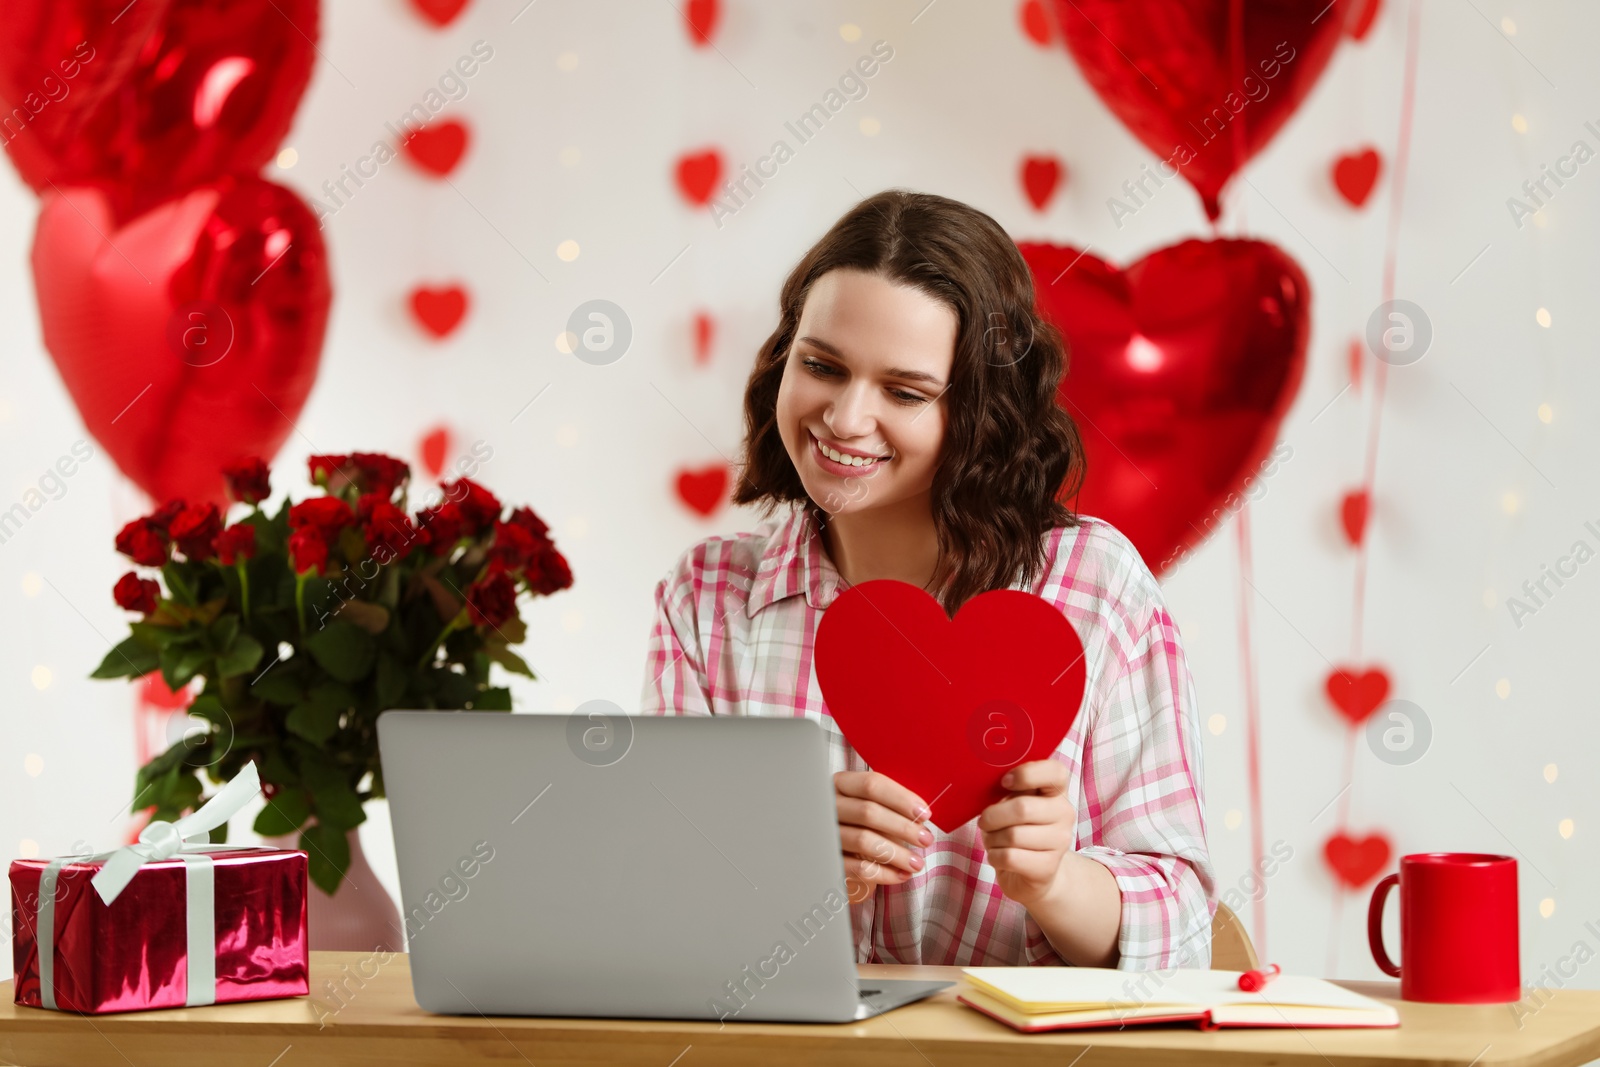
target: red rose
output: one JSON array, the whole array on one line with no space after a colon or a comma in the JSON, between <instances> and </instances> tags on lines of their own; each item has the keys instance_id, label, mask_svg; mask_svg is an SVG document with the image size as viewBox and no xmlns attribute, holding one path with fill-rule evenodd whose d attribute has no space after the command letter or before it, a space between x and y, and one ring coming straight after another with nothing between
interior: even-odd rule
<instances>
[{"instance_id":1,"label":"red rose","mask_svg":"<svg viewBox=\"0 0 1600 1067\"><path fill-rule=\"evenodd\" d=\"M386 558L379 561L385 563L404 554L411 546L415 538L415 532L406 513L390 502L385 494L375 492L363 495L358 501L358 514L363 525L369 553L377 557L381 551Z\"/></svg>"},{"instance_id":2,"label":"red rose","mask_svg":"<svg viewBox=\"0 0 1600 1067\"><path fill-rule=\"evenodd\" d=\"M187 506L173 519L168 529L169 535L188 559L196 562L210 558L214 553L213 542L222 529L222 519L215 504L208 502L203 504Z\"/></svg>"},{"instance_id":3,"label":"red rose","mask_svg":"<svg viewBox=\"0 0 1600 1067\"><path fill-rule=\"evenodd\" d=\"M318 530L309 527L298 530L289 536L288 547L293 569L298 575L313 570L320 575L325 572L329 551L329 545Z\"/></svg>"},{"instance_id":4,"label":"red rose","mask_svg":"<svg viewBox=\"0 0 1600 1067\"><path fill-rule=\"evenodd\" d=\"M134 572L130 571L121 577L114 587L114 597L118 605L126 610L149 614L155 610L160 592L159 584L155 581L141 578Z\"/></svg>"},{"instance_id":5,"label":"red rose","mask_svg":"<svg viewBox=\"0 0 1600 1067\"><path fill-rule=\"evenodd\" d=\"M539 549L539 544L525 527L505 522L495 522L493 542L488 551L488 559L493 566L512 571L522 571Z\"/></svg>"},{"instance_id":6,"label":"red rose","mask_svg":"<svg viewBox=\"0 0 1600 1067\"><path fill-rule=\"evenodd\" d=\"M514 583L504 571L495 570L490 572L469 588L467 595L470 618L474 624L498 627L516 615L516 588Z\"/></svg>"},{"instance_id":7,"label":"red rose","mask_svg":"<svg viewBox=\"0 0 1600 1067\"><path fill-rule=\"evenodd\" d=\"M424 509L417 515L417 528L422 542L433 555L447 555L462 537L464 520L459 508L455 503L447 502L436 507Z\"/></svg>"},{"instance_id":8,"label":"red rose","mask_svg":"<svg viewBox=\"0 0 1600 1067\"><path fill-rule=\"evenodd\" d=\"M401 460L379 453L353 453L349 458L357 468L361 491L365 494L374 494L386 500L392 496L395 488L407 482L410 476L410 467Z\"/></svg>"},{"instance_id":9,"label":"red rose","mask_svg":"<svg viewBox=\"0 0 1600 1067\"><path fill-rule=\"evenodd\" d=\"M169 500L147 518L162 530L167 531L171 523L187 506L185 501L180 498L174 498Z\"/></svg>"},{"instance_id":10,"label":"red rose","mask_svg":"<svg viewBox=\"0 0 1600 1067\"><path fill-rule=\"evenodd\" d=\"M136 563L147 566L161 566L168 561L168 539L164 524L159 524L147 517L134 520L126 524L116 536L115 545L118 551L126 555Z\"/></svg>"},{"instance_id":11,"label":"red rose","mask_svg":"<svg viewBox=\"0 0 1600 1067\"><path fill-rule=\"evenodd\" d=\"M490 491L465 477L453 483L440 483L449 500L456 504L465 520L468 534L473 536L494 524L499 518L503 505Z\"/></svg>"},{"instance_id":12,"label":"red rose","mask_svg":"<svg viewBox=\"0 0 1600 1067\"><path fill-rule=\"evenodd\" d=\"M508 521L524 528L537 540L548 540L548 527L529 507L519 507L512 511Z\"/></svg>"},{"instance_id":13,"label":"red rose","mask_svg":"<svg viewBox=\"0 0 1600 1067\"><path fill-rule=\"evenodd\" d=\"M333 496L326 496L309 499L291 506L288 518L288 525L291 530L310 528L315 530L327 540L332 541L343 528L355 523L355 515L344 500Z\"/></svg>"},{"instance_id":14,"label":"red rose","mask_svg":"<svg viewBox=\"0 0 1600 1067\"><path fill-rule=\"evenodd\" d=\"M547 547L526 569L526 577L530 587L537 594L548 595L572 586L572 575L568 564L563 555L552 547Z\"/></svg>"},{"instance_id":15,"label":"red rose","mask_svg":"<svg viewBox=\"0 0 1600 1067\"><path fill-rule=\"evenodd\" d=\"M269 469L266 463L258 457L247 457L225 465L222 470L229 494L238 501L253 505L270 496Z\"/></svg>"},{"instance_id":16,"label":"red rose","mask_svg":"<svg viewBox=\"0 0 1600 1067\"><path fill-rule=\"evenodd\" d=\"M348 455L314 455L307 458L311 483L338 491L350 483L348 476L341 474L341 469L351 461Z\"/></svg>"},{"instance_id":17,"label":"red rose","mask_svg":"<svg viewBox=\"0 0 1600 1067\"><path fill-rule=\"evenodd\" d=\"M226 566L233 566L237 560L247 560L254 557L256 545L256 527L248 523L238 523L225 529L216 537L215 548L219 562Z\"/></svg>"}]
</instances>

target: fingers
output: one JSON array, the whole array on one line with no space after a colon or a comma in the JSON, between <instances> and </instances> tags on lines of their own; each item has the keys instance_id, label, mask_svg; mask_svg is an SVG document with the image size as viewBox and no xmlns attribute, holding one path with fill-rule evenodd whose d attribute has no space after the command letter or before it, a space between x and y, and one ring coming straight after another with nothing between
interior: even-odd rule
<instances>
[{"instance_id":1,"label":"fingers","mask_svg":"<svg viewBox=\"0 0 1600 1067\"><path fill-rule=\"evenodd\" d=\"M986 852L992 856L997 850L1012 849L1060 852L1070 849L1072 844L1070 831L1058 825L1019 824L996 830L985 830L982 835L982 841Z\"/></svg>"},{"instance_id":2,"label":"fingers","mask_svg":"<svg viewBox=\"0 0 1600 1067\"><path fill-rule=\"evenodd\" d=\"M882 864L897 867L909 874L922 869L924 861L909 848L897 844L875 831L854 825L840 827L841 846L843 851Z\"/></svg>"},{"instance_id":3,"label":"fingers","mask_svg":"<svg viewBox=\"0 0 1600 1067\"><path fill-rule=\"evenodd\" d=\"M836 792L859 799L870 800L894 811L912 821L926 820L928 813L928 805L921 797L887 776L874 771L845 771L834 774Z\"/></svg>"},{"instance_id":4,"label":"fingers","mask_svg":"<svg viewBox=\"0 0 1600 1067\"><path fill-rule=\"evenodd\" d=\"M1056 795L1065 792L1068 779L1068 767L1053 758L1022 763L1012 768L1002 781L1002 787L1013 792L1039 791L1043 795Z\"/></svg>"},{"instance_id":5,"label":"fingers","mask_svg":"<svg viewBox=\"0 0 1600 1067\"><path fill-rule=\"evenodd\" d=\"M836 808L840 825L851 825L876 830L884 836L913 847L930 845L935 837L924 825L910 820L890 809L874 801L841 796L836 799Z\"/></svg>"},{"instance_id":6,"label":"fingers","mask_svg":"<svg viewBox=\"0 0 1600 1067\"><path fill-rule=\"evenodd\" d=\"M900 869L884 865L872 860L846 854L843 858L848 897L852 903L858 903L871 896L877 885L901 884L911 876Z\"/></svg>"},{"instance_id":7,"label":"fingers","mask_svg":"<svg viewBox=\"0 0 1600 1067\"><path fill-rule=\"evenodd\" d=\"M993 831L1024 824L1051 824L1062 823L1071 826L1076 822L1075 808L1060 795L1047 796L1033 794L1015 795L991 805L980 814L977 825L981 831Z\"/></svg>"}]
</instances>

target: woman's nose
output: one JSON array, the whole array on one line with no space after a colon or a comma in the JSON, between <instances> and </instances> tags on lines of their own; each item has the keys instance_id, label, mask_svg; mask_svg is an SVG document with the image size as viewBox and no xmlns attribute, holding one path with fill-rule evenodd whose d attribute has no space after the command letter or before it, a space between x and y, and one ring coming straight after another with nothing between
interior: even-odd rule
<instances>
[{"instance_id":1,"label":"woman's nose","mask_svg":"<svg viewBox=\"0 0 1600 1067\"><path fill-rule=\"evenodd\" d=\"M824 420L831 433L842 440L863 435L871 431L874 420L871 410L871 403L864 386L853 384L844 388L829 406Z\"/></svg>"}]
</instances>

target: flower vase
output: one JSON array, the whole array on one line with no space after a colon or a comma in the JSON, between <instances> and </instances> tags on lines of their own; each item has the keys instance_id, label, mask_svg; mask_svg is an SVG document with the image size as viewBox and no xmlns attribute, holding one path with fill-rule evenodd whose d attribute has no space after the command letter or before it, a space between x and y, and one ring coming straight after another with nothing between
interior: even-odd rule
<instances>
[{"instance_id":1,"label":"flower vase","mask_svg":"<svg viewBox=\"0 0 1600 1067\"><path fill-rule=\"evenodd\" d=\"M307 884L307 924L308 946L310 950L403 952L405 947L398 907L371 867L362 849L358 829L350 829L348 833L350 864L336 894L330 895L314 883ZM265 843L276 848L299 849L298 833L263 838Z\"/></svg>"}]
</instances>

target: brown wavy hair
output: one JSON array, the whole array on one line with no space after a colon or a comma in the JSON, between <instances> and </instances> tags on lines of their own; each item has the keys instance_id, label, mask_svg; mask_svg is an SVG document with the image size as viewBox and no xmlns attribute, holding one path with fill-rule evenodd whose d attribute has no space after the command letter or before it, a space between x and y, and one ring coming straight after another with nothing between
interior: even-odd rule
<instances>
[{"instance_id":1,"label":"brown wavy hair","mask_svg":"<svg viewBox=\"0 0 1600 1067\"><path fill-rule=\"evenodd\" d=\"M892 282L918 289L951 309L958 318L945 434L930 496L940 555L935 573L947 575L938 598L950 617L972 596L1016 583L1031 584L1046 566L1047 533L1057 526L1079 526L1080 517L1063 501L1075 497L1084 479L1084 452L1076 424L1055 400L1067 361L1061 332L1037 313L1032 274L1014 242L990 216L955 199L892 188L865 199L840 218L790 272L780 293L780 322L760 350L746 386L744 402L745 442L733 502L761 504L768 515L781 503L805 500L820 526L826 511L810 499L783 443L776 420L776 402L787 356L811 285L830 270L847 269L875 273Z\"/></svg>"}]
</instances>

